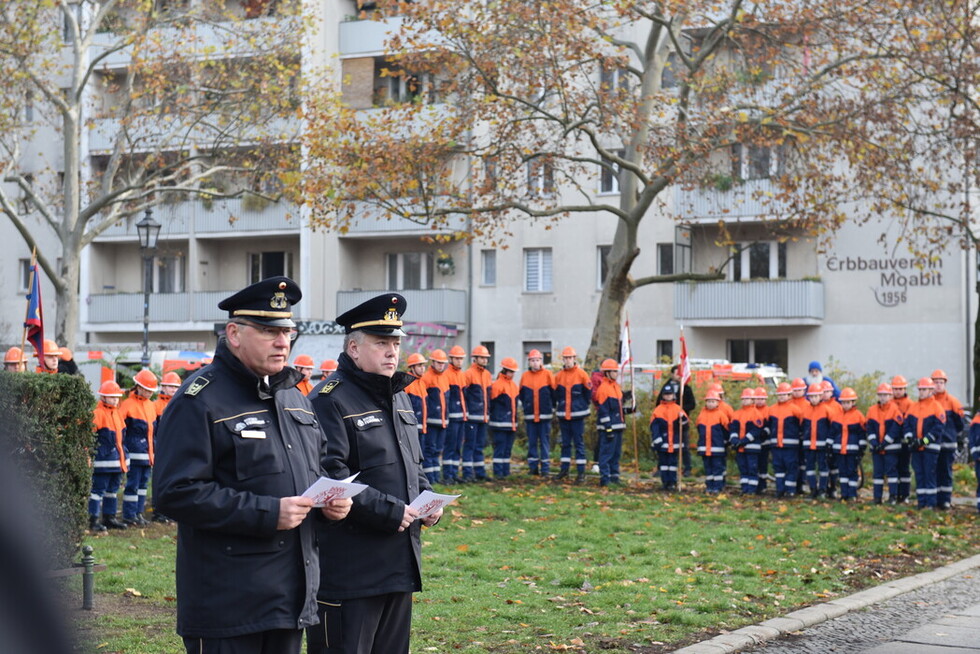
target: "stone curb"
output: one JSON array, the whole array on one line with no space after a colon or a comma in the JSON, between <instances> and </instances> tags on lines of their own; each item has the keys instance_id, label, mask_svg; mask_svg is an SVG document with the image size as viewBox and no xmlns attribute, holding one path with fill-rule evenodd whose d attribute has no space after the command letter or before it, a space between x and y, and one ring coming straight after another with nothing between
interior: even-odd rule
<instances>
[{"instance_id":1,"label":"stone curb","mask_svg":"<svg viewBox=\"0 0 980 654\"><path fill-rule=\"evenodd\" d=\"M756 625L750 625L674 651L673 654L728 654L758 645L783 635L803 629L914 590L939 582L980 566L980 554L967 558L930 571L893 581L824 603L798 610L781 617L774 618Z\"/></svg>"}]
</instances>

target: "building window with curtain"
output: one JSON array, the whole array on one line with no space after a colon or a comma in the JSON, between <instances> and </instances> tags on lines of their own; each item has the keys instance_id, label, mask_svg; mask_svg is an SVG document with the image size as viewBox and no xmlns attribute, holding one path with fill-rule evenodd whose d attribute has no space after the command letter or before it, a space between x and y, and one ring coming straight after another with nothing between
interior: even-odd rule
<instances>
[{"instance_id":1,"label":"building window with curtain","mask_svg":"<svg viewBox=\"0 0 980 654\"><path fill-rule=\"evenodd\" d=\"M552 248L530 248L524 250L524 292L552 292Z\"/></svg>"}]
</instances>

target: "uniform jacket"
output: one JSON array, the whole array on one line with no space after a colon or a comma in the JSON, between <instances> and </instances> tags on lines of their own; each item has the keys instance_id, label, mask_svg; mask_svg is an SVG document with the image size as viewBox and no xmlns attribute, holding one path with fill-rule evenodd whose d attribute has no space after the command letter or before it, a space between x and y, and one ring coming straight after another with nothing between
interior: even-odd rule
<instances>
[{"instance_id":1,"label":"uniform jacket","mask_svg":"<svg viewBox=\"0 0 980 654\"><path fill-rule=\"evenodd\" d=\"M264 383L236 358L221 338L212 363L196 372L177 391L160 423L160 451L154 475L154 502L158 511L178 521L177 560L177 632L183 636L219 638L270 630L303 628L317 623L315 594L320 572L313 523L322 516L312 515L295 529L278 532L279 498L299 495L320 476L320 454L326 442L310 403L295 386L302 375L288 366Z\"/></svg>"},{"instance_id":2,"label":"uniform jacket","mask_svg":"<svg viewBox=\"0 0 980 654\"><path fill-rule=\"evenodd\" d=\"M447 393L447 418L455 420L467 420L467 409L463 390L466 384L466 371L456 367L449 363L446 368L444 374L446 378L448 390Z\"/></svg>"},{"instance_id":3,"label":"uniform jacket","mask_svg":"<svg viewBox=\"0 0 980 654\"><path fill-rule=\"evenodd\" d=\"M409 398L416 416L418 433L426 434L427 416L426 406L427 388L422 378L414 378L405 391Z\"/></svg>"},{"instance_id":4,"label":"uniform jacket","mask_svg":"<svg viewBox=\"0 0 980 654\"><path fill-rule=\"evenodd\" d=\"M526 422L539 422L543 420L550 420L553 416L554 407L555 379L551 371L545 368L537 371L528 370L523 373L520 380L520 398Z\"/></svg>"},{"instance_id":5,"label":"uniform jacket","mask_svg":"<svg viewBox=\"0 0 980 654\"><path fill-rule=\"evenodd\" d=\"M767 405L760 406L756 405L756 408L759 412L760 419L762 420L762 443L768 446L770 438L770 411L771 407Z\"/></svg>"},{"instance_id":6,"label":"uniform jacket","mask_svg":"<svg viewBox=\"0 0 980 654\"><path fill-rule=\"evenodd\" d=\"M465 402L465 411L466 419L471 422L486 422L489 415L488 401L489 397L489 390L492 383L491 373L485 368L472 364L470 368L465 371L463 378L463 395Z\"/></svg>"},{"instance_id":7,"label":"uniform jacket","mask_svg":"<svg viewBox=\"0 0 980 654\"><path fill-rule=\"evenodd\" d=\"M876 403L869 408L866 417L866 428L868 444L873 452L891 451L896 452L901 449L900 417L897 406L892 401L888 401L884 405Z\"/></svg>"},{"instance_id":8,"label":"uniform jacket","mask_svg":"<svg viewBox=\"0 0 980 654\"><path fill-rule=\"evenodd\" d=\"M686 384L683 388L683 398L680 405L684 412L685 416L689 416L695 409L697 405L696 400L691 384ZM662 385L658 394L657 401L657 406L664 402L662 398L665 387L669 385L679 386L679 382L669 380Z\"/></svg>"},{"instance_id":9,"label":"uniform jacket","mask_svg":"<svg viewBox=\"0 0 980 654\"><path fill-rule=\"evenodd\" d=\"M325 601L421 591L421 521L415 521L409 529L398 532L406 506L423 491L432 488L422 472L422 452L419 444L415 413L404 390L411 381L411 375L397 371L392 378L360 371L347 354L341 353L335 376L313 388L312 405L327 435L327 449L322 463L328 477L341 480L357 473L359 482L369 487L353 498L353 505L347 519L336 523L317 521L322 563L319 598Z\"/></svg>"},{"instance_id":10,"label":"uniform jacket","mask_svg":"<svg viewBox=\"0 0 980 654\"><path fill-rule=\"evenodd\" d=\"M942 449L955 450L959 435L963 430L965 426L965 421L963 409L959 400L947 392L935 393L933 397L945 411L946 415L944 434L941 446Z\"/></svg>"},{"instance_id":11,"label":"uniform jacket","mask_svg":"<svg viewBox=\"0 0 980 654\"><path fill-rule=\"evenodd\" d=\"M127 472L126 453L123 442L124 423L116 407L110 406L100 400L94 410L93 419L96 436L96 449L94 463L94 472Z\"/></svg>"},{"instance_id":12,"label":"uniform jacket","mask_svg":"<svg viewBox=\"0 0 980 654\"><path fill-rule=\"evenodd\" d=\"M832 451L837 454L856 454L863 453L867 445L865 423L865 418L858 409L853 408L847 411L843 411L832 423Z\"/></svg>"},{"instance_id":13,"label":"uniform jacket","mask_svg":"<svg viewBox=\"0 0 980 654\"><path fill-rule=\"evenodd\" d=\"M971 458L975 461L980 461L980 413L977 413L972 419L969 430L969 445Z\"/></svg>"},{"instance_id":14,"label":"uniform jacket","mask_svg":"<svg viewBox=\"0 0 980 654\"><path fill-rule=\"evenodd\" d=\"M591 403L591 386L588 374L581 367L576 366L570 369L563 369L555 374L556 391L555 389L556 413L560 419L569 420L583 418L589 415Z\"/></svg>"},{"instance_id":15,"label":"uniform jacket","mask_svg":"<svg viewBox=\"0 0 980 654\"><path fill-rule=\"evenodd\" d=\"M677 402L663 402L656 407L653 412L650 425L652 446L655 450L672 453L680 448L683 443L683 434L681 428L682 418L686 416Z\"/></svg>"},{"instance_id":16,"label":"uniform jacket","mask_svg":"<svg viewBox=\"0 0 980 654\"><path fill-rule=\"evenodd\" d=\"M736 410L729 426L729 439L737 441L736 445L741 451L756 452L761 451L761 442L763 438L763 420L757 408L753 405Z\"/></svg>"},{"instance_id":17,"label":"uniform jacket","mask_svg":"<svg viewBox=\"0 0 980 654\"><path fill-rule=\"evenodd\" d=\"M303 379L297 384L297 388L304 396L308 396L311 391L312 391L313 385L309 380Z\"/></svg>"},{"instance_id":18,"label":"uniform jacket","mask_svg":"<svg viewBox=\"0 0 980 654\"><path fill-rule=\"evenodd\" d=\"M726 419L730 422L734 416L735 410L732 406L723 400L721 400L719 404L719 408L725 415Z\"/></svg>"},{"instance_id":19,"label":"uniform jacket","mask_svg":"<svg viewBox=\"0 0 980 654\"><path fill-rule=\"evenodd\" d=\"M155 457L153 431L157 416L157 409L150 400L139 396L135 390L129 396L121 402L118 411L125 424L124 437L124 444L129 454L132 465L153 466Z\"/></svg>"},{"instance_id":20,"label":"uniform jacket","mask_svg":"<svg viewBox=\"0 0 980 654\"><path fill-rule=\"evenodd\" d=\"M499 430L516 431L517 427L517 400L519 393L518 387L512 379L507 379L501 372L491 385L490 392L489 427Z\"/></svg>"},{"instance_id":21,"label":"uniform jacket","mask_svg":"<svg viewBox=\"0 0 980 654\"><path fill-rule=\"evenodd\" d=\"M907 395L901 398L893 398L892 402L894 403L898 411L898 418L901 425L904 421L904 417L908 412L914 402Z\"/></svg>"},{"instance_id":22,"label":"uniform jacket","mask_svg":"<svg viewBox=\"0 0 980 654\"><path fill-rule=\"evenodd\" d=\"M617 430L625 430L625 423L622 402L623 395L620 385L614 380L604 377L599 387L596 399L597 403L597 417L596 421L597 427L600 431Z\"/></svg>"},{"instance_id":23,"label":"uniform jacket","mask_svg":"<svg viewBox=\"0 0 980 654\"><path fill-rule=\"evenodd\" d=\"M154 437L159 433L159 425L160 419L173 396L168 396L160 394L153 402L154 407L156 411L157 416L153 426ZM156 443L154 443L154 450L156 450Z\"/></svg>"},{"instance_id":24,"label":"uniform jacket","mask_svg":"<svg viewBox=\"0 0 980 654\"><path fill-rule=\"evenodd\" d=\"M790 400L782 403L778 403L769 407L769 446L781 449L788 448L794 449L800 447L803 431L804 415L799 406Z\"/></svg>"},{"instance_id":25,"label":"uniform jacket","mask_svg":"<svg viewBox=\"0 0 980 654\"><path fill-rule=\"evenodd\" d=\"M425 407L426 423L445 428L448 421L448 396L450 391L448 369L440 373L430 366L423 374L422 381L426 386Z\"/></svg>"},{"instance_id":26,"label":"uniform jacket","mask_svg":"<svg viewBox=\"0 0 980 654\"><path fill-rule=\"evenodd\" d=\"M804 449L815 450L824 450L830 446L832 420L829 415L827 403L821 403L811 406L804 423Z\"/></svg>"},{"instance_id":27,"label":"uniform jacket","mask_svg":"<svg viewBox=\"0 0 980 654\"><path fill-rule=\"evenodd\" d=\"M715 409L702 408L696 424L698 433L697 450L701 456L725 456L725 444L728 440L730 420L720 406Z\"/></svg>"},{"instance_id":28,"label":"uniform jacket","mask_svg":"<svg viewBox=\"0 0 980 654\"><path fill-rule=\"evenodd\" d=\"M912 439L911 448L918 451L926 450L938 452L945 429L946 414L941 405L934 398L930 397L913 403L905 416L902 428L903 433L907 439Z\"/></svg>"}]
</instances>

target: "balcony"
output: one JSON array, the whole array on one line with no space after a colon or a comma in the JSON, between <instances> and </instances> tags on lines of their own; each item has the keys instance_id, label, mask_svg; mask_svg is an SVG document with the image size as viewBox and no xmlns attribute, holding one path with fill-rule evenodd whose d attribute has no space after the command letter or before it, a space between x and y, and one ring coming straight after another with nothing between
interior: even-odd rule
<instances>
[{"instance_id":1,"label":"balcony","mask_svg":"<svg viewBox=\"0 0 980 654\"><path fill-rule=\"evenodd\" d=\"M209 120L201 120L197 117L176 112L136 116L126 125L126 150L130 152L171 151L184 151L194 146L208 146L220 142L230 147L241 147L269 142L284 143L296 140L301 130L301 123L293 117L276 116L265 119L258 125L245 123L240 121L230 123L214 113ZM88 149L91 154L109 154L115 149L117 139L123 138L123 120L113 117L99 117L92 120L92 125L88 134Z\"/></svg>"},{"instance_id":2,"label":"balcony","mask_svg":"<svg viewBox=\"0 0 980 654\"><path fill-rule=\"evenodd\" d=\"M466 305L467 295L466 291L450 289L432 289L430 290L402 290L396 291L405 297L407 304L406 322L415 323L430 323L456 325L466 325ZM337 296L337 313L340 314L386 291L382 290L360 290L358 291L338 291Z\"/></svg>"},{"instance_id":3,"label":"balcony","mask_svg":"<svg viewBox=\"0 0 980 654\"><path fill-rule=\"evenodd\" d=\"M296 204L282 201L261 206L261 202L244 201L240 198L218 200L208 203L198 199L159 205L153 209L153 215L162 225L161 238L196 237L226 237L267 234L299 234L301 210ZM104 231L95 242L124 241L138 241L135 223L142 218L142 214L121 221Z\"/></svg>"},{"instance_id":4,"label":"balcony","mask_svg":"<svg viewBox=\"0 0 980 654\"><path fill-rule=\"evenodd\" d=\"M213 323L227 319L227 312L217 309L218 302L236 292L232 290L190 293L158 293L150 295L149 314L151 325L154 330L165 330L171 325L194 323ZM94 331L103 325L111 325L113 329L128 331L135 329L134 325L142 325L143 315L143 293L115 293L113 294L92 294L86 299L88 306L88 316L87 323Z\"/></svg>"},{"instance_id":5,"label":"balcony","mask_svg":"<svg viewBox=\"0 0 980 654\"><path fill-rule=\"evenodd\" d=\"M390 36L401 28L403 21L402 17L393 17L382 20L358 20L341 22L339 28L339 53L341 57L348 57L378 55L386 52L385 45Z\"/></svg>"},{"instance_id":6,"label":"balcony","mask_svg":"<svg viewBox=\"0 0 980 654\"><path fill-rule=\"evenodd\" d=\"M348 231L340 236L344 238L385 238L407 236L412 237L431 236L455 233L466 229L466 219L461 216L451 216L442 224L436 225L420 223L402 216L384 212L377 207L363 202L355 202L354 217L351 221Z\"/></svg>"},{"instance_id":7,"label":"balcony","mask_svg":"<svg viewBox=\"0 0 980 654\"><path fill-rule=\"evenodd\" d=\"M703 188L689 189L678 188L674 195L676 215L680 221L692 224L716 224L719 220L727 222L758 222L768 219L785 210L785 204L773 200L777 193L775 185L768 179L755 179L737 183L730 189L725 191Z\"/></svg>"},{"instance_id":8,"label":"balcony","mask_svg":"<svg viewBox=\"0 0 980 654\"><path fill-rule=\"evenodd\" d=\"M674 285L674 319L686 326L707 327L786 325L820 325L825 318L823 282L808 280L757 280L741 282L718 282L678 283Z\"/></svg>"}]
</instances>

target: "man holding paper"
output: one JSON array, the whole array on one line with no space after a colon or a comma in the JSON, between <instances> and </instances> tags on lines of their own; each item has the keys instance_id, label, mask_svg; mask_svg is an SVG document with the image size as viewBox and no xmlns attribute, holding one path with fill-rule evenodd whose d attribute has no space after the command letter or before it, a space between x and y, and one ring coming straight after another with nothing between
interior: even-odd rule
<instances>
[{"instance_id":1,"label":"man holding paper","mask_svg":"<svg viewBox=\"0 0 980 654\"><path fill-rule=\"evenodd\" d=\"M413 592L421 591L421 524L434 525L442 515L441 508L420 519L420 511L409 504L431 486L423 473L416 416L404 390L414 378L398 370L405 298L392 292L369 300L335 319L347 333L336 373L315 387L310 395L314 410L328 437L323 469L333 479L346 479L357 473L356 481L368 487L353 497L353 507L344 522L317 525L321 560L321 581L318 596L320 624L307 630L308 654L408 654Z\"/></svg>"}]
</instances>

